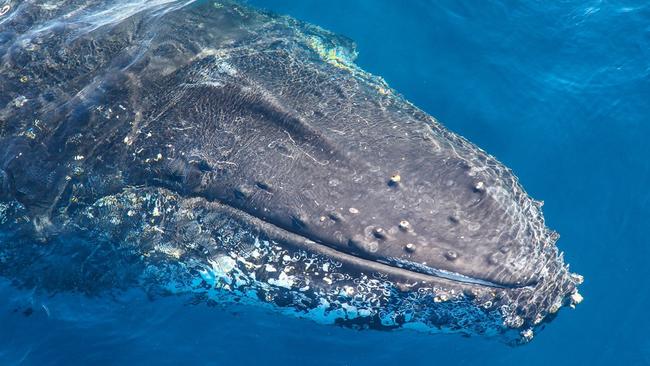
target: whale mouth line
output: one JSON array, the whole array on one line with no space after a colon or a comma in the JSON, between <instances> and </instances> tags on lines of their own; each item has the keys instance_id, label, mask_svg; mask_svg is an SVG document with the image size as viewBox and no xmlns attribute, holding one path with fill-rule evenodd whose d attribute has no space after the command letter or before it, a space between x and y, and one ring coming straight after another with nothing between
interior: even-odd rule
<instances>
[{"instance_id":1,"label":"whale mouth line","mask_svg":"<svg viewBox=\"0 0 650 366\"><path fill-rule=\"evenodd\" d=\"M318 252L345 262L352 262L356 268L365 268L384 273L398 274L406 278L416 279L430 281L433 279L453 283L461 283L470 285L506 289L512 289L530 287L530 285L505 285L477 278L470 277L459 273L428 267L424 270L418 270L422 266L415 263L411 265L404 265L395 261L369 258L357 255L341 250L334 248L318 239L310 238L309 236L292 231L277 225L273 223L234 207L227 205L229 207L266 224L266 226L275 228L279 232L285 232L288 236L297 237L290 242L286 237L283 241L314 251ZM295 242L296 238L304 243Z\"/></svg>"},{"instance_id":2,"label":"whale mouth line","mask_svg":"<svg viewBox=\"0 0 650 366\"><path fill-rule=\"evenodd\" d=\"M533 285L506 285L445 270L427 267L423 269L417 263L403 262L395 260L387 260L368 258L340 250L328 245L321 240L312 238L302 233L295 232L261 217L248 212L236 206L218 199L210 199L204 196L194 196L198 198L203 199L210 203L221 206L221 210L227 210L229 214L254 227L271 239L311 252L315 252L340 261L353 267L360 271L368 270L386 274L399 280L425 282L442 282L449 285L460 284L471 286L488 287L502 289L512 289L529 288Z\"/></svg>"}]
</instances>

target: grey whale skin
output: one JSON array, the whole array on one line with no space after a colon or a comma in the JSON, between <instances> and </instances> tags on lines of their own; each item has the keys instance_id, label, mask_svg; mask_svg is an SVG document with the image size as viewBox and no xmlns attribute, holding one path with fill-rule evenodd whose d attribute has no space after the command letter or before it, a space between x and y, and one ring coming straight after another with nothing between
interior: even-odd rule
<instances>
[{"instance_id":1,"label":"grey whale skin","mask_svg":"<svg viewBox=\"0 0 650 366\"><path fill-rule=\"evenodd\" d=\"M20 286L51 292L72 291L90 295L139 286L154 295L187 294L204 301L243 302L323 322L358 328L389 329L404 328L494 336L513 344L527 341L564 306L573 306L583 299L576 290L583 277L570 272L555 244L558 235L545 227L540 202L530 199L509 169L402 98L382 81L355 66L353 42L313 26L229 2L164 0L124 2L75 0L63 1L4 1L0 20L0 274Z\"/></svg>"}]
</instances>

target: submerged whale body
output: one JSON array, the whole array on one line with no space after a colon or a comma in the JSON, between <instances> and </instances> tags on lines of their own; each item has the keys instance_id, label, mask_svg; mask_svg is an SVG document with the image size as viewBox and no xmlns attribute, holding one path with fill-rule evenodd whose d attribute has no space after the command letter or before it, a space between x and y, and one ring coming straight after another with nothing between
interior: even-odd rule
<instances>
[{"instance_id":1,"label":"submerged whale body","mask_svg":"<svg viewBox=\"0 0 650 366\"><path fill-rule=\"evenodd\" d=\"M573 306L581 300L576 288L583 278L569 272L555 244L558 235L545 228L540 203L529 198L509 169L408 102L379 79L354 65L355 50L351 41L289 18L263 13L232 2L166 0L123 2L92 0L4 2L0 18L0 274L20 286L55 292L70 291L93 294L136 286L156 294L191 293L199 299L251 303L323 322L353 327L381 329L408 328L502 337L509 342L525 342L563 306Z\"/></svg>"}]
</instances>

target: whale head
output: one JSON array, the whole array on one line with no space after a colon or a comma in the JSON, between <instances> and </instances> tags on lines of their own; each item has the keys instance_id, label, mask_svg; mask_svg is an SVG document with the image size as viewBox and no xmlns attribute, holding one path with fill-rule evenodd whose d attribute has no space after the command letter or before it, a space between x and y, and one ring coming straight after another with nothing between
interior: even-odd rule
<instances>
[{"instance_id":1,"label":"whale head","mask_svg":"<svg viewBox=\"0 0 650 366\"><path fill-rule=\"evenodd\" d=\"M18 75L28 69L33 73L19 78L11 97L32 96L2 112L9 124L0 125L0 196L13 196L30 215L48 223L51 233L65 239L81 229L88 241L53 239L61 244L94 246L91 239L99 237L125 246L147 265L148 275L155 266L183 290L209 292L218 289L234 296L294 309L297 314L344 325L384 329L412 325L481 334L513 333L525 340L563 305L575 305L581 298L576 289L582 278L570 272L555 244L558 236L545 226L540 203L527 195L511 170L404 99L381 79L355 66L353 42L312 26L226 2L219 5L170 1L110 21L87 15L69 29L48 21L22 35L10 33L0 46L5 58L1 75ZM31 38L58 50L56 55L18 47ZM28 12L32 3L16 11Z\"/></svg>"}]
</instances>

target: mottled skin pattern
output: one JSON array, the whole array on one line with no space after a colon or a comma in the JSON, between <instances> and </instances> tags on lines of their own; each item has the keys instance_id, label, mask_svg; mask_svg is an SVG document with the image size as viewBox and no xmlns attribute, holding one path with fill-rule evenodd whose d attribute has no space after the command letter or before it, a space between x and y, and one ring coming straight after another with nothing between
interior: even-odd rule
<instances>
[{"instance_id":1,"label":"mottled skin pattern","mask_svg":"<svg viewBox=\"0 0 650 366\"><path fill-rule=\"evenodd\" d=\"M52 291L75 290L90 293L137 284L156 291L193 292L202 297L259 302L322 321L369 328L420 327L529 340L533 330L563 306L581 301L576 289L581 277L570 273L556 247L557 236L545 227L539 204L527 196L510 170L400 97L382 81L353 65L354 49L350 41L292 19L261 13L233 3L157 0L119 11L102 1L72 0L56 4L33 1L12 4L0 20L0 221L0 273L24 285Z\"/></svg>"}]
</instances>

